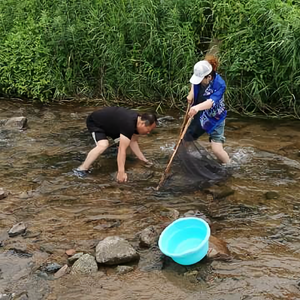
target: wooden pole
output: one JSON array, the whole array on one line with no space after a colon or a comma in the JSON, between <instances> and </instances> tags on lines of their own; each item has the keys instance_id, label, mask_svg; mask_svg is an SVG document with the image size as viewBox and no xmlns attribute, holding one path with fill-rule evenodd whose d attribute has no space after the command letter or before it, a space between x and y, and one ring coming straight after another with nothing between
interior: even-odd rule
<instances>
[{"instance_id":1,"label":"wooden pole","mask_svg":"<svg viewBox=\"0 0 300 300\"><path fill-rule=\"evenodd\" d=\"M186 123L188 120L188 115L191 105L188 103L187 107L183 121L182 125L181 126L179 137L179 139L185 127Z\"/></svg>"},{"instance_id":2,"label":"wooden pole","mask_svg":"<svg viewBox=\"0 0 300 300\"><path fill-rule=\"evenodd\" d=\"M156 190L160 190L159 189L162 185L166 178L168 173L169 173L170 168L173 160L182 140L183 139L190 124L193 118L189 118L182 131L178 141L176 145L172 155L163 174L157 187Z\"/></svg>"}]
</instances>

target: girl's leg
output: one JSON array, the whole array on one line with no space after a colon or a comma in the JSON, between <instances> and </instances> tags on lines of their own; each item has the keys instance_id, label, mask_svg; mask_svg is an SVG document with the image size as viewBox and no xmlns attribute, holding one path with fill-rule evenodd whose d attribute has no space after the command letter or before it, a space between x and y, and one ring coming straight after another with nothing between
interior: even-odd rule
<instances>
[{"instance_id":1,"label":"girl's leg","mask_svg":"<svg viewBox=\"0 0 300 300\"><path fill-rule=\"evenodd\" d=\"M223 148L223 146L222 142L217 142L211 141L212 152L214 153L218 160L222 162L223 163L229 163L230 159L228 154L227 153Z\"/></svg>"},{"instance_id":2,"label":"girl's leg","mask_svg":"<svg viewBox=\"0 0 300 300\"><path fill-rule=\"evenodd\" d=\"M219 161L226 164L229 163L230 159L227 153L223 148L223 144L225 141L224 133L225 121L224 121L216 127L212 133L210 135L209 139L211 143L212 151Z\"/></svg>"}]
</instances>

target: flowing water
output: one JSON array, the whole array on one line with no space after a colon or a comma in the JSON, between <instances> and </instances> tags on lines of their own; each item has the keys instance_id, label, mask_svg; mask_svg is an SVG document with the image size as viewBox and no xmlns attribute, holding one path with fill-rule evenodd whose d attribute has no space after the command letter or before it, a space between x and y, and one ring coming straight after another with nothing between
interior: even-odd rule
<instances>
[{"instance_id":1,"label":"flowing water","mask_svg":"<svg viewBox=\"0 0 300 300\"><path fill-rule=\"evenodd\" d=\"M89 177L82 180L74 176L71 170L79 165L93 146L93 142L85 127L85 117L97 107L81 107L69 104L38 107L25 103L0 100L0 120L20 115L27 117L29 128L24 131L5 130L0 128L0 186L10 194L0 202L0 295L14 293L21 299L79 299L173 299L299 299L300 255L300 190L299 186L300 166L300 122L242 118L231 115L227 118L225 148L239 166L225 185L235 192L225 198L212 197L207 191L178 194L164 194L154 193L152 187L156 187L177 139L181 121L179 112L168 112L176 118L174 122L165 123L148 136L141 138L140 145L146 157L154 162L154 166L146 170L142 164L131 158L127 163L129 182L121 185L115 182L116 156L112 151L97 160ZM181 266L146 272L137 267L133 272L119 276L111 268L103 269L105 276L99 274L82 276L68 274L56 280L50 280L36 275L37 268L46 262L67 263L65 251L72 248L79 252L93 253L95 245L106 236L120 235L135 244L137 233L148 226L160 224L163 220L162 213L166 209L176 209L182 214L189 210L200 210L212 221L212 234L226 241L233 257L232 261L228 262L206 260L202 263L197 280L192 276L184 276L186 268ZM17 222L24 222L28 226L26 235L9 238L6 232ZM207 137L200 139L204 147L209 147Z\"/></svg>"}]
</instances>

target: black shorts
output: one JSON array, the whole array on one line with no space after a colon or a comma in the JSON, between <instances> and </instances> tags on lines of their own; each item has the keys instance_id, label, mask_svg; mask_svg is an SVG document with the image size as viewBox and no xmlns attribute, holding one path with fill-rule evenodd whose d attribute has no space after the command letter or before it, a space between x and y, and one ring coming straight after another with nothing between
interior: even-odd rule
<instances>
[{"instance_id":1,"label":"black shorts","mask_svg":"<svg viewBox=\"0 0 300 300\"><path fill-rule=\"evenodd\" d=\"M86 121L86 124L89 131L91 133L96 145L98 141L106 139L106 140L108 139L104 130L105 129L103 129L99 127L95 124L90 116L89 115Z\"/></svg>"},{"instance_id":2,"label":"black shorts","mask_svg":"<svg viewBox=\"0 0 300 300\"><path fill-rule=\"evenodd\" d=\"M97 145L97 143L98 141L108 139L104 131L96 131L91 133L94 140Z\"/></svg>"}]
</instances>

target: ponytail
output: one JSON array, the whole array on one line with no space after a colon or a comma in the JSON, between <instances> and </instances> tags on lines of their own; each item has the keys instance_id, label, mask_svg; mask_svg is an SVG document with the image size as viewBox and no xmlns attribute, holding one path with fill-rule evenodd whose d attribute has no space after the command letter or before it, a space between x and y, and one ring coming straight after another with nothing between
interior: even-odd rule
<instances>
[{"instance_id":1,"label":"ponytail","mask_svg":"<svg viewBox=\"0 0 300 300\"><path fill-rule=\"evenodd\" d=\"M209 62L211 64L213 71L215 71L216 72L219 65L219 63L218 58L213 55L206 55L205 58L205 60Z\"/></svg>"}]
</instances>

